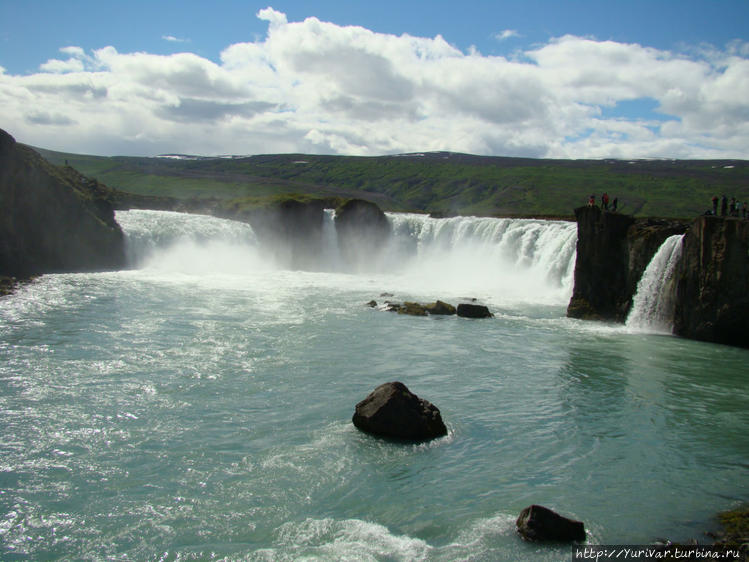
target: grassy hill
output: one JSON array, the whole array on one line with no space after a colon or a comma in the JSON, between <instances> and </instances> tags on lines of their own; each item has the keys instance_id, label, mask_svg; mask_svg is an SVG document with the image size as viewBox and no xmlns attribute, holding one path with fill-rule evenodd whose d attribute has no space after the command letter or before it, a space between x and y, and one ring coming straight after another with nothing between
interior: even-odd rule
<instances>
[{"instance_id":1,"label":"grassy hill","mask_svg":"<svg viewBox=\"0 0 749 562\"><path fill-rule=\"evenodd\" d=\"M323 197L367 198L390 210L505 216L571 216L573 208L586 204L589 196L594 193L598 200L603 192L618 198L620 212L641 216L692 217L709 209L713 195L725 195L749 202L749 160L564 160L486 157L445 152L375 157L358 157L291 154L220 158L194 157L188 158L102 157L70 154L37 149L48 161L59 165L68 164L107 185L131 193L174 197L179 199L206 198L225 200L254 200L288 194Z\"/></svg>"}]
</instances>

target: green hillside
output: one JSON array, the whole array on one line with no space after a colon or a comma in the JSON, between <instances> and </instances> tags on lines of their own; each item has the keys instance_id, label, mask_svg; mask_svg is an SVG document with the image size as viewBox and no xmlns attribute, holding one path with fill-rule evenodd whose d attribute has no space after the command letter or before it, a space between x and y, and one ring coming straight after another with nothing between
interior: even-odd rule
<instances>
[{"instance_id":1,"label":"green hillside","mask_svg":"<svg viewBox=\"0 0 749 562\"><path fill-rule=\"evenodd\" d=\"M620 212L642 216L689 217L705 212L715 194L749 201L749 161L741 160L560 160L473 156L453 153L434 153L373 157L326 156L293 154L224 158L166 158L102 157L68 154L37 149L45 158L58 165L68 164L107 185L131 193L181 198L208 198L229 200L293 194L327 197L359 197L373 200L385 209L442 213L508 216L570 216L575 207L585 204L591 194L608 193L611 199L618 198Z\"/></svg>"}]
</instances>

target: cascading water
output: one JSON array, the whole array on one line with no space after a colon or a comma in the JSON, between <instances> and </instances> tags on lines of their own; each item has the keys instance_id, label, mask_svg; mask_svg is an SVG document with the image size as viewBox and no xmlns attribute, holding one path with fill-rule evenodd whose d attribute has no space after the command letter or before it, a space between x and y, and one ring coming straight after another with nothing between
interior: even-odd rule
<instances>
[{"instance_id":1,"label":"cascading water","mask_svg":"<svg viewBox=\"0 0 749 562\"><path fill-rule=\"evenodd\" d=\"M675 301L673 293L673 276L675 268L681 256L683 235L673 235L666 239L653 257L639 282L631 310L626 322L628 328L672 333Z\"/></svg>"},{"instance_id":2,"label":"cascading water","mask_svg":"<svg viewBox=\"0 0 749 562\"><path fill-rule=\"evenodd\" d=\"M576 227L574 223L555 221L460 217L441 219L415 214L388 213L392 234L378 256L372 256L368 275L387 276L387 284L411 293L440 297L476 296L503 302L530 302L538 304L565 304L570 296L575 256ZM116 213L126 235L130 267L190 274L239 274L271 269L284 269L257 240L251 226L245 223L207 216L158 211L128 211ZM333 273L350 271L339 251L334 211L325 212L318 259L313 271Z\"/></svg>"},{"instance_id":3,"label":"cascading water","mask_svg":"<svg viewBox=\"0 0 749 562\"><path fill-rule=\"evenodd\" d=\"M405 274L417 280L422 279L447 290L454 286L457 290L477 290L505 301L518 301L542 304L566 304L571 294L574 269L577 231L575 223L556 221L467 217L437 219L415 214L388 214L394 233L390 246L385 253L387 262L400 264Z\"/></svg>"},{"instance_id":4,"label":"cascading water","mask_svg":"<svg viewBox=\"0 0 749 562\"><path fill-rule=\"evenodd\" d=\"M186 273L241 273L263 267L266 260L260 256L257 239L250 224L207 216L164 211L133 210L117 212L116 218L126 235L126 250L129 267Z\"/></svg>"}]
</instances>

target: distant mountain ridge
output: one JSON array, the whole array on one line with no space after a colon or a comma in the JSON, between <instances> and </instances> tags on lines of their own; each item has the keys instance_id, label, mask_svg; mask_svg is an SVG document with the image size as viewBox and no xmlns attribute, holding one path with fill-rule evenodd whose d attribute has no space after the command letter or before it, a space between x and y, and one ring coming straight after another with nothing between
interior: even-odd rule
<instances>
[{"instance_id":1,"label":"distant mountain ridge","mask_svg":"<svg viewBox=\"0 0 749 562\"><path fill-rule=\"evenodd\" d=\"M72 154L36 149L53 164L68 164L113 188L135 194L190 199L236 200L297 194L307 196L369 199L387 210L425 212L442 215L529 216L557 216L572 217L574 209L594 195L597 202L604 192L617 201L619 211L638 216L689 217L704 213L710 206L712 197L725 195L741 201L749 201L749 160L681 160L653 159L631 160L564 160L472 155L448 152L427 152L375 157L286 154L245 156L203 156L168 154L157 157L104 157Z\"/></svg>"}]
</instances>

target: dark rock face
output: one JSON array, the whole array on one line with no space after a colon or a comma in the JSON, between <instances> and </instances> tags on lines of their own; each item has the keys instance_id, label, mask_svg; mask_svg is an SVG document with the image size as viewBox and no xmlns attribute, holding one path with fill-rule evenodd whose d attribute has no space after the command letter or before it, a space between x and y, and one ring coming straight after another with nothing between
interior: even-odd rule
<instances>
[{"instance_id":1,"label":"dark rock face","mask_svg":"<svg viewBox=\"0 0 749 562\"><path fill-rule=\"evenodd\" d=\"M578 207L575 211L578 227L577 253L574 277L574 288L567 312L568 316L576 318L622 321L626 318L628 265L627 231L634 222L634 217L619 214L603 212L596 206Z\"/></svg>"},{"instance_id":2,"label":"dark rock face","mask_svg":"<svg viewBox=\"0 0 749 562\"><path fill-rule=\"evenodd\" d=\"M94 180L86 178L70 167L55 167L30 148L17 144L9 134L0 130L0 275L24 277L43 273L118 269L125 265L123 233L115 220L111 199L111 191Z\"/></svg>"},{"instance_id":3,"label":"dark rock face","mask_svg":"<svg viewBox=\"0 0 749 562\"><path fill-rule=\"evenodd\" d=\"M446 435L447 431L438 408L429 402L413 394L402 382L391 382L380 385L365 399L357 404L352 420L355 426L365 432L384 437L416 441L427 440Z\"/></svg>"},{"instance_id":4,"label":"dark rock face","mask_svg":"<svg viewBox=\"0 0 749 562\"><path fill-rule=\"evenodd\" d=\"M324 199L314 199L307 201L288 198L263 207L255 208L245 212L226 217L250 223L258 238L265 248L273 253L276 259L282 266L296 269L313 270L320 267L320 257L322 253L324 213L330 202Z\"/></svg>"},{"instance_id":5,"label":"dark rock face","mask_svg":"<svg viewBox=\"0 0 749 562\"><path fill-rule=\"evenodd\" d=\"M683 234L688 228L687 224L673 220L649 219L636 219L632 216L606 212L595 206L579 207L575 210L578 226L577 254L574 277L574 289L567 311L568 317L624 322L630 309L637 285L648 264L666 238L674 234Z\"/></svg>"},{"instance_id":6,"label":"dark rock face","mask_svg":"<svg viewBox=\"0 0 749 562\"><path fill-rule=\"evenodd\" d=\"M486 306L466 303L459 303L457 309L457 314L459 317L472 318L488 318L493 317L493 315Z\"/></svg>"},{"instance_id":7,"label":"dark rock face","mask_svg":"<svg viewBox=\"0 0 749 562\"><path fill-rule=\"evenodd\" d=\"M733 218L702 216L697 218L685 237L681 262L676 268L676 307L673 331L678 335L695 339L745 347L749 347L749 222Z\"/></svg>"},{"instance_id":8,"label":"dark rock face","mask_svg":"<svg viewBox=\"0 0 749 562\"><path fill-rule=\"evenodd\" d=\"M336 216L335 220L338 243L342 258L348 265L356 270L371 269L376 263L391 233L391 226L384 212L374 203L359 199L351 199L336 209Z\"/></svg>"},{"instance_id":9,"label":"dark rock face","mask_svg":"<svg viewBox=\"0 0 749 562\"><path fill-rule=\"evenodd\" d=\"M532 505L522 510L516 522L517 531L526 541L583 542L586 538L583 522L570 519L562 516L550 509L539 505Z\"/></svg>"}]
</instances>

